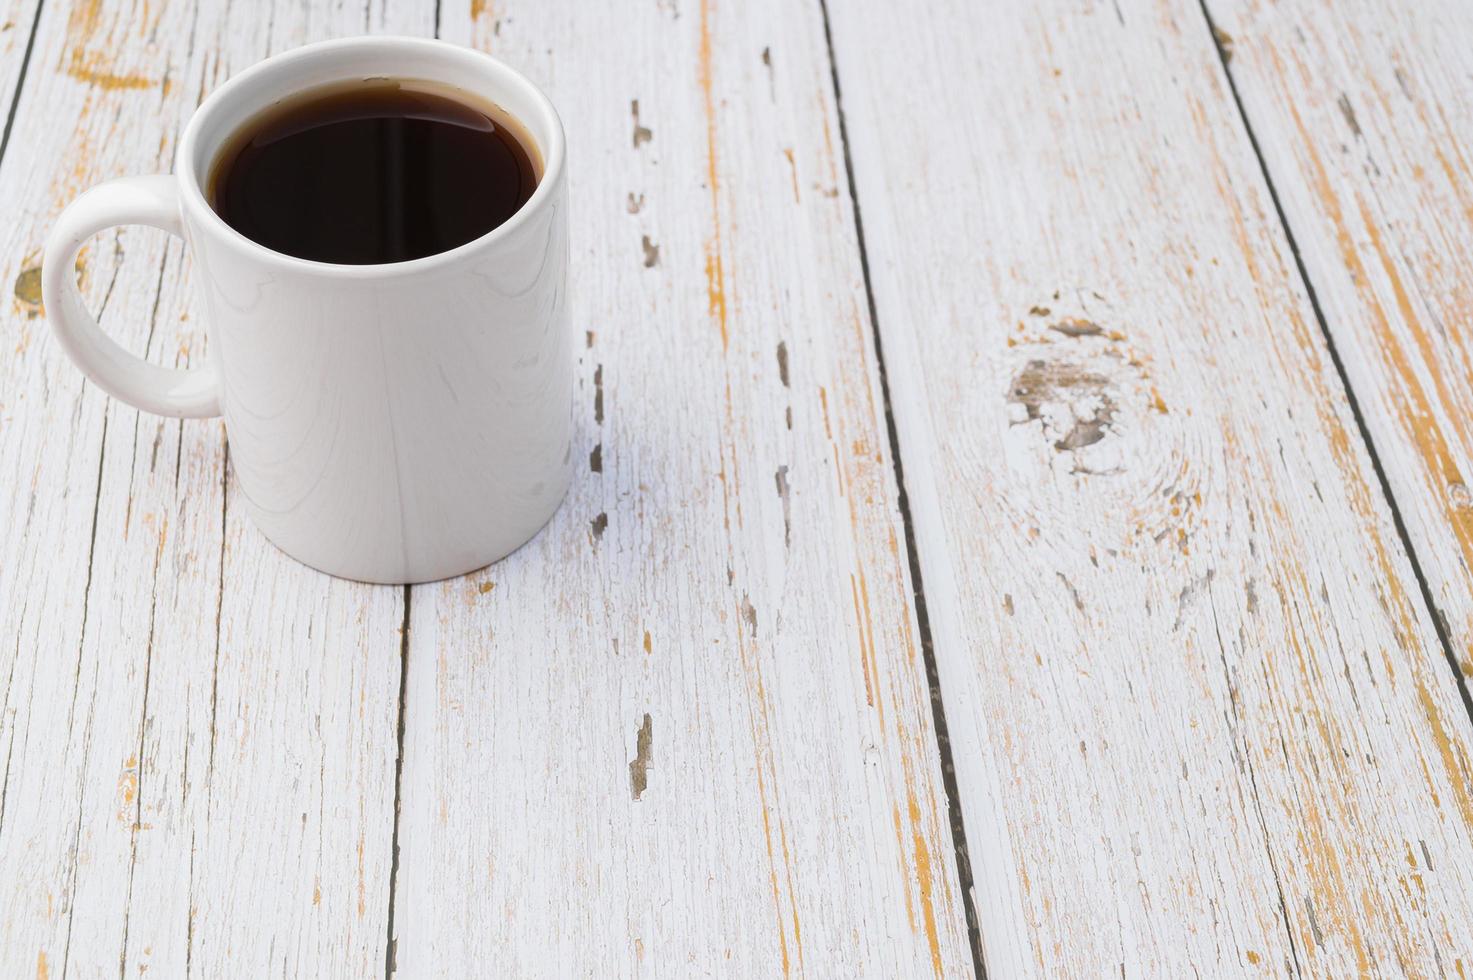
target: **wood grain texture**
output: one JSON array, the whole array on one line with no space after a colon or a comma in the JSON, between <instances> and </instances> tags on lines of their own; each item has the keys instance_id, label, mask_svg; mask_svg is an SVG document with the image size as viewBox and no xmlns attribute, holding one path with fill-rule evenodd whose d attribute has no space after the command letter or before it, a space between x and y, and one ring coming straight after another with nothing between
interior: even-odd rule
<instances>
[{"instance_id":1,"label":"wood grain texture","mask_svg":"<svg viewBox=\"0 0 1473 980\"><path fill-rule=\"evenodd\" d=\"M502 973L526 976L961 976L971 967L909 577L819 9L774 3L740 6L684 0L607 8L523 2L442 4L442 36L490 50L547 86L568 127L574 240L571 302L581 350L577 412L582 470L563 509L530 545L482 574L413 590L395 930L397 970L405 976Z\"/></svg>"},{"instance_id":2,"label":"wood grain texture","mask_svg":"<svg viewBox=\"0 0 1473 980\"><path fill-rule=\"evenodd\" d=\"M36 20L40 0L5 0L0 5L0 112L9 113L26 62L25 56Z\"/></svg>"},{"instance_id":3,"label":"wood grain texture","mask_svg":"<svg viewBox=\"0 0 1473 980\"><path fill-rule=\"evenodd\" d=\"M1468 87L1473 58L1465 39L1473 35L1473 7L1455 2L1421 3L1391 11L1375 4L1294 3L1213 2L1209 9L1233 43L1229 67L1351 383L1464 677L1473 677L1473 497L1465 474L1473 472L1473 208L1473 100Z\"/></svg>"},{"instance_id":4,"label":"wood grain texture","mask_svg":"<svg viewBox=\"0 0 1473 980\"><path fill-rule=\"evenodd\" d=\"M0 748L5 758L0 824L0 975L113 974L363 975L384 969L403 592L335 582L281 557L245 520L228 469L220 424L156 419L111 401L83 379L44 333L39 307L25 288L47 227L66 201L108 176L167 171L179 132L199 99L227 76L272 52L317 38L385 29L429 32L432 13L420 4L396 14L362 3L336 6L62 2L46 3L0 178L0 199L13 203L0 270L17 288L4 309L5 343L0 345L0 465L5 473L0 522L0 672L5 678ZM182 244L152 230L125 228L94 240L79 269L87 298L113 336L159 363L184 365L207 354L207 340Z\"/></svg>"},{"instance_id":5,"label":"wood grain texture","mask_svg":"<svg viewBox=\"0 0 1473 980\"><path fill-rule=\"evenodd\" d=\"M1459 975L1473 967L1473 786L1468 720L1276 216L1201 10L1194 2L892 3L882 19L849 4L832 4L834 41L876 300L971 851L987 966L994 975L1217 975L1251 973Z\"/></svg>"}]
</instances>

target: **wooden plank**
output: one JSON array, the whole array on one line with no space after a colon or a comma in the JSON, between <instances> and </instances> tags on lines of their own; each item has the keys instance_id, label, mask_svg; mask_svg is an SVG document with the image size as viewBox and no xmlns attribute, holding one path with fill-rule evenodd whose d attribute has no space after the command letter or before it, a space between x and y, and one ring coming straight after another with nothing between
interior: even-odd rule
<instances>
[{"instance_id":1,"label":"wooden plank","mask_svg":"<svg viewBox=\"0 0 1473 980\"><path fill-rule=\"evenodd\" d=\"M0 5L0 110L7 113L12 105L26 64L26 54L35 24L40 0L4 0Z\"/></svg>"},{"instance_id":2,"label":"wooden plank","mask_svg":"<svg viewBox=\"0 0 1473 980\"><path fill-rule=\"evenodd\" d=\"M77 972L332 975L377 971L384 963L403 592L335 582L282 558L245 520L228 469L220 424L156 419L107 400L66 362L23 289L5 310L6 343L0 346L0 466L6 474L0 537L0 672L6 677L0 744L6 760L0 814L0 972L7 976ZM271 52L321 37L373 30L430 30L424 5L385 15L377 3L318 8L168 3L53 3L46 3L8 154L0 167L0 198L18 205L3 234L6 282L25 279L54 214L83 188L110 176L168 170L178 132L201 96L229 75ZM84 257L85 292L115 337L167 365L204 356L206 339L183 247L160 233L130 228L99 238Z\"/></svg>"},{"instance_id":3,"label":"wooden plank","mask_svg":"<svg viewBox=\"0 0 1473 980\"><path fill-rule=\"evenodd\" d=\"M871 271L971 851L987 966L994 975L1218 975L1248 971L1450 975L1473 968L1473 821L1468 720L1305 293L1198 5L1188 2L929 4L908 0L878 18L833 4L833 35Z\"/></svg>"},{"instance_id":4,"label":"wooden plank","mask_svg":"<svg viewBox=\"0 0 1473 980\"><path fill-rule=\"evenodd\" d=\"M495 52L549 88L569 127L574 240L571 303L581 351L577 413L582 471L564 508L532 544L480 575L413 590L395 920L397 968L402 975L963 976L970 961L855 239L820 11L815 6L654 3L611 8L478 1L442 4L442 35Z\"/></svg>"},{"instance_id":5,"label":"wooden plank","mask_svg":"<svg viewBox=\"0 0 1473 980\"><path fill-rule=\"evenodd\" d=\"M1231 52L1229 66L1371 436L1464 677L1473 676L1473 498L1464 475L1473 471L1473 161L1473 105L1466 92L1473 59L1465 40L1473 31L1473 8L1461 3L1429 1L1393 10L1366 2L1334 5L1303 3L1271 6L1246 2L1212 2Z\"/></svg>"}]
</instances>

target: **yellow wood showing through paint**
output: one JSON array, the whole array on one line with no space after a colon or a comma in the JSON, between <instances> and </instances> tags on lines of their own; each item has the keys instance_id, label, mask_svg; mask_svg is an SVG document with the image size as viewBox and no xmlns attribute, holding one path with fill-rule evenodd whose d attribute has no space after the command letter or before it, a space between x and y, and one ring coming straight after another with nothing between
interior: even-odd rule
<instances>
[{"instance_id":1,"label":"yellow wood showing through paint","mask_svg":"<svg viewBox=\"0 0 1473 980\"><path fill-rule=\"evenodd\" d=\"M7 106L11 104L21 71L31 27L39 4L36 0L5 0L0 5L0 104Z\"/></svg>"},{"instance_id":2,"label":"yellow wood showing through paint","mask_svg":"<svg viewBox=\"0 0 1473 980\"><path fill-rule=\"evenodd\" d=\"M536 541L475 579L495 589L450 584L413 590L396 927L397 965L413 976L449 959L478 970L622 975L693 970L740 976L966 976L971 963L911 587L820 11L818 6L685 0L603 9L511 0L484 14L468 3L442 4L442 35L503 57L549 88L570 132L570 211L577 216L570 301L580 345L577 460L587 460L563 509Z\"/></svg>"},{"instance_id":3,"label":"yellow wood showing through paint","mask_svg":"<svg viewBox=\"0 0 1473 980\"><path fill-rule=\"evenodd\" d=\"M1366 0L1206 0L1161 0L995 4L898 0L881 17L863 6L664 0L613 9L517 0L190 4L167 0L0 0L0 106L21 88L0 182L12 218L0 232L0 483L0 976L375 974L968 976L971 962L874 339L884 350L967 832L987 968L994 975L1451 975L1473 973L1473 732L1230 90L1222 50L1462 669L1473 676L1473 339L1473 105L1464 96L1473 12L1449 0L1389 11ZM565 507L527 548L475 576L406 591L329 580L278 555L246 521L219 423L158 420L104 398L43 335L38 254L63 204L105 177L168 171L181 126L207 92L260 57L313 39L371 31L440 35L499 55L549 89L569 126L579 477ZM185 247L158 232L127 227L95 237L75 273L109 335L163 365L202 364L210 349ZM851 154L879 321L870 319L845 152ZM827 15L843 100L830 73Z\"/></svg>"},{"instance_id":4,"label":"yellow wood showing through paint","mask_svg":"<svg viewBox=\"0 0 1473 980\"><path fill-rule=\"evenodd\" d=\"M846 5L833 6L833 35L885 354L956 765L989 970L1011 975L1242 973L1252 968L1327 976L1473 969L1473 812L1470 725L1242 124L1207 19L1196 2L994 5L900 3L881 23ZM1381 404L1400 444L1441 481L1468 469L1444 416L1446 391L1419 365L1434 337L1390 235L1372 227L1355 195L1327 212L1326 259L1379 301L1371 322L1413 320L1391 363L1403 398ZM1302 48L1291 28L1348 34L1389 13L1242 2L1254 17L1224 24L1237 75L1273 65L1265 29L1278 30L1283 60ZM1294 122L1308 81L1288 67L1272 132L1282 155L1301 161L1310 189L1360 165L1325 163L1313 122ZM1458 551L1461 532L1443 525L1440 546ZM1473 609L1460 591L1449 595L1449 616Z\"/></svg>"},{"instance_id":5,"label":"yellow wood showing through paint","mask_svg":"<svg viewBox=\"0 0 1473 980\"><path fill-rule=\"evenodd\" d=\"M274 51L324 37L373 31L428 33L433 12L421 4L193 4L159 0L47 0L35 21L36 4L0 3L0 102L6 106L34 25L35 37L0 173L8 220L0 234L0 277L13 289L0 315L0 577L0 675L5 678L0 727L5 763L0 836L0 976L235 974L340 975L381 972L386 954L402 592L331 581L282 557L246 523L244 503L227 483L227 450L219 423L166 421L101 396L47 337L34 282L43 237L66 202L107 177L168 172L179 133L197 102L226 78ZM203 314L193 301L190 260L181 242L153 230L129 227L100 234L85 248L77 269L85 298L111 337L165 366L197 365L210 355Z\"/></svg>"},{"instance_id":6,"label":"yellow wood showing through paint","mask_svg":"<svg viewBox=\"0 0 1473 980\"><path fill-rule=\"evenodd\" d=\"M1236 39L1230 67L1332 335L1344 363L1462 674L1473 677L1473 574L1473 509L1463 477L1473 463L1468 312L1473 306L1467 267L1473 256L1473 210L1468 185L1473 119L1460 92L1469 54L1456 42L1458 22L1473 29L1469 11L1460 4L1421 4L1392 16L1370 4L1338 5L1333 17L1316 16L1315 3L1278 8L1247 2L1211 3L1212 13ZM1464 738L1464 714L1441 703L1432 680L1415 670L1413 681L1436 748L1435 757L1423 762L1428 797L1441 818L1473 825L1473 769ZM1396 886L1423 902L1468 882L1451 880L1417 839ZM1473 956L1446 929L1427 938L1454 971L1473 970Z\"/></svg>"},{"instance_id":7,"label":"yellow wood showing through paint","mask_svg":"<svg viewBox=\"0 0 1473 980\"><path fill-rule=\"evenodd\" d=\"M67 75L100 90L151 88L156 85L166 87L168 83L165 76L153 77L120 69L116 60L121 56L145 62L153 60L146 39L158 32L158 18L165 10L161 7L150 10L146 5L141 8L142 16L125 20L103 17L102 0L78 0L70 8L66 30L68 43L63 58Z\"/></svg>"},{"instance_id":8,"label":"yellow wood showing through paint","mask_svg":"<svg viewBox=\"0 0 1473 980\"><path fill-rule=\"evenodd\" d=\"M1237 40L1231 68L1337 347L1361 402L1363 413L1464 676L1473 677L1473 499L1465 478L1473 464L1473 258L1473 114L1463 94L1473 59L1457 38L1473 29L1473 12L1460 3L1432 2L1392 12L1376 4L1319 4L1271 5L1235 1L1210 3L1213 14Z\"/></svg>"}]
</instances>

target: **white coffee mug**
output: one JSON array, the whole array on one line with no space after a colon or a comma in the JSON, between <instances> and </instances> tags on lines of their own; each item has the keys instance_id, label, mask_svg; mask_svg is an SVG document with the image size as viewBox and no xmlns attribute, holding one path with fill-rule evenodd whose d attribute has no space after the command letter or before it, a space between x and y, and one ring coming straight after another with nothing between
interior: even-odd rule
<instances>
[{"instance_id":1,"label":"white coffee mug","mask_svg":"<svg viewBox=\"0 0 1473 980\"><path fill-rule=\"evenodd\" d=\"M568 250L563 129L551 102L528 79L484 54L434 40L365 36L313 44L270 58L231 79L205 100L184 130L172 176L123 177L88 190L61 214L46 243L42 274L46 314L67 354L103 390L141 409L174 417L224 417L233 467L249 513L270 540L297 560L334 575L373 582L418 583L468 572L504 556L531 538L556 510L571 480L573 354L566 302ZM202 187L219 148L240 126L279 100L321 85L382 76L426 80L496 104L522 122L541 152L545 170L531 199L507 222L465 245L428 257L384 265L338 265L298 259L262 247L231 228L211 209ZM93 233L123 223L148 225L179 235L189 244L208 319L209 364L188 370L165 369L130 354L105 335L83 305L72 274L76 252Z\"/></svg>"}]
</instances>

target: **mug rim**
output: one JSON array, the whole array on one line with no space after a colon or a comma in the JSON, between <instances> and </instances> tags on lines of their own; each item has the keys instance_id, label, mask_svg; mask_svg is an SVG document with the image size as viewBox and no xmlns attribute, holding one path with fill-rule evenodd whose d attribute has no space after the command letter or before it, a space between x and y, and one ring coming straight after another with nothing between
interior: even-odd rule
<instances>
[{"instance_id":1,"label":"mug rim","mask_svg":"<svg viewBox=\"0 0 1473 980\"><path fill-rule=\"evenodd\" d=\"M314 42L269 57L232 76L203 101L187 123L175 156L175 176L182 188L182 200L232 246L249 254L252 258L296 271L347 278L368 279L424 272L453 263L512 234L547 205L562 178L565 160L565 131L551 99L525 75L489 54L439 39L391 35L365 35ZM549 138L539 147L543 160L543 173L532 195L510 218L475 239L444 251L400 262L364 264L331 263L297 257L264 246L231 227L210 205L201 186L201 178L194 163L200 131L204 123L241 90L293 63L350 48L396 48L415 47L441 55L481 62L506 75L514 85L522 87L546 119ZM264 103L246 112L242 124L267 107ZM218 145L205 165L213 164Z\"/></svg>"}]
</instances>

